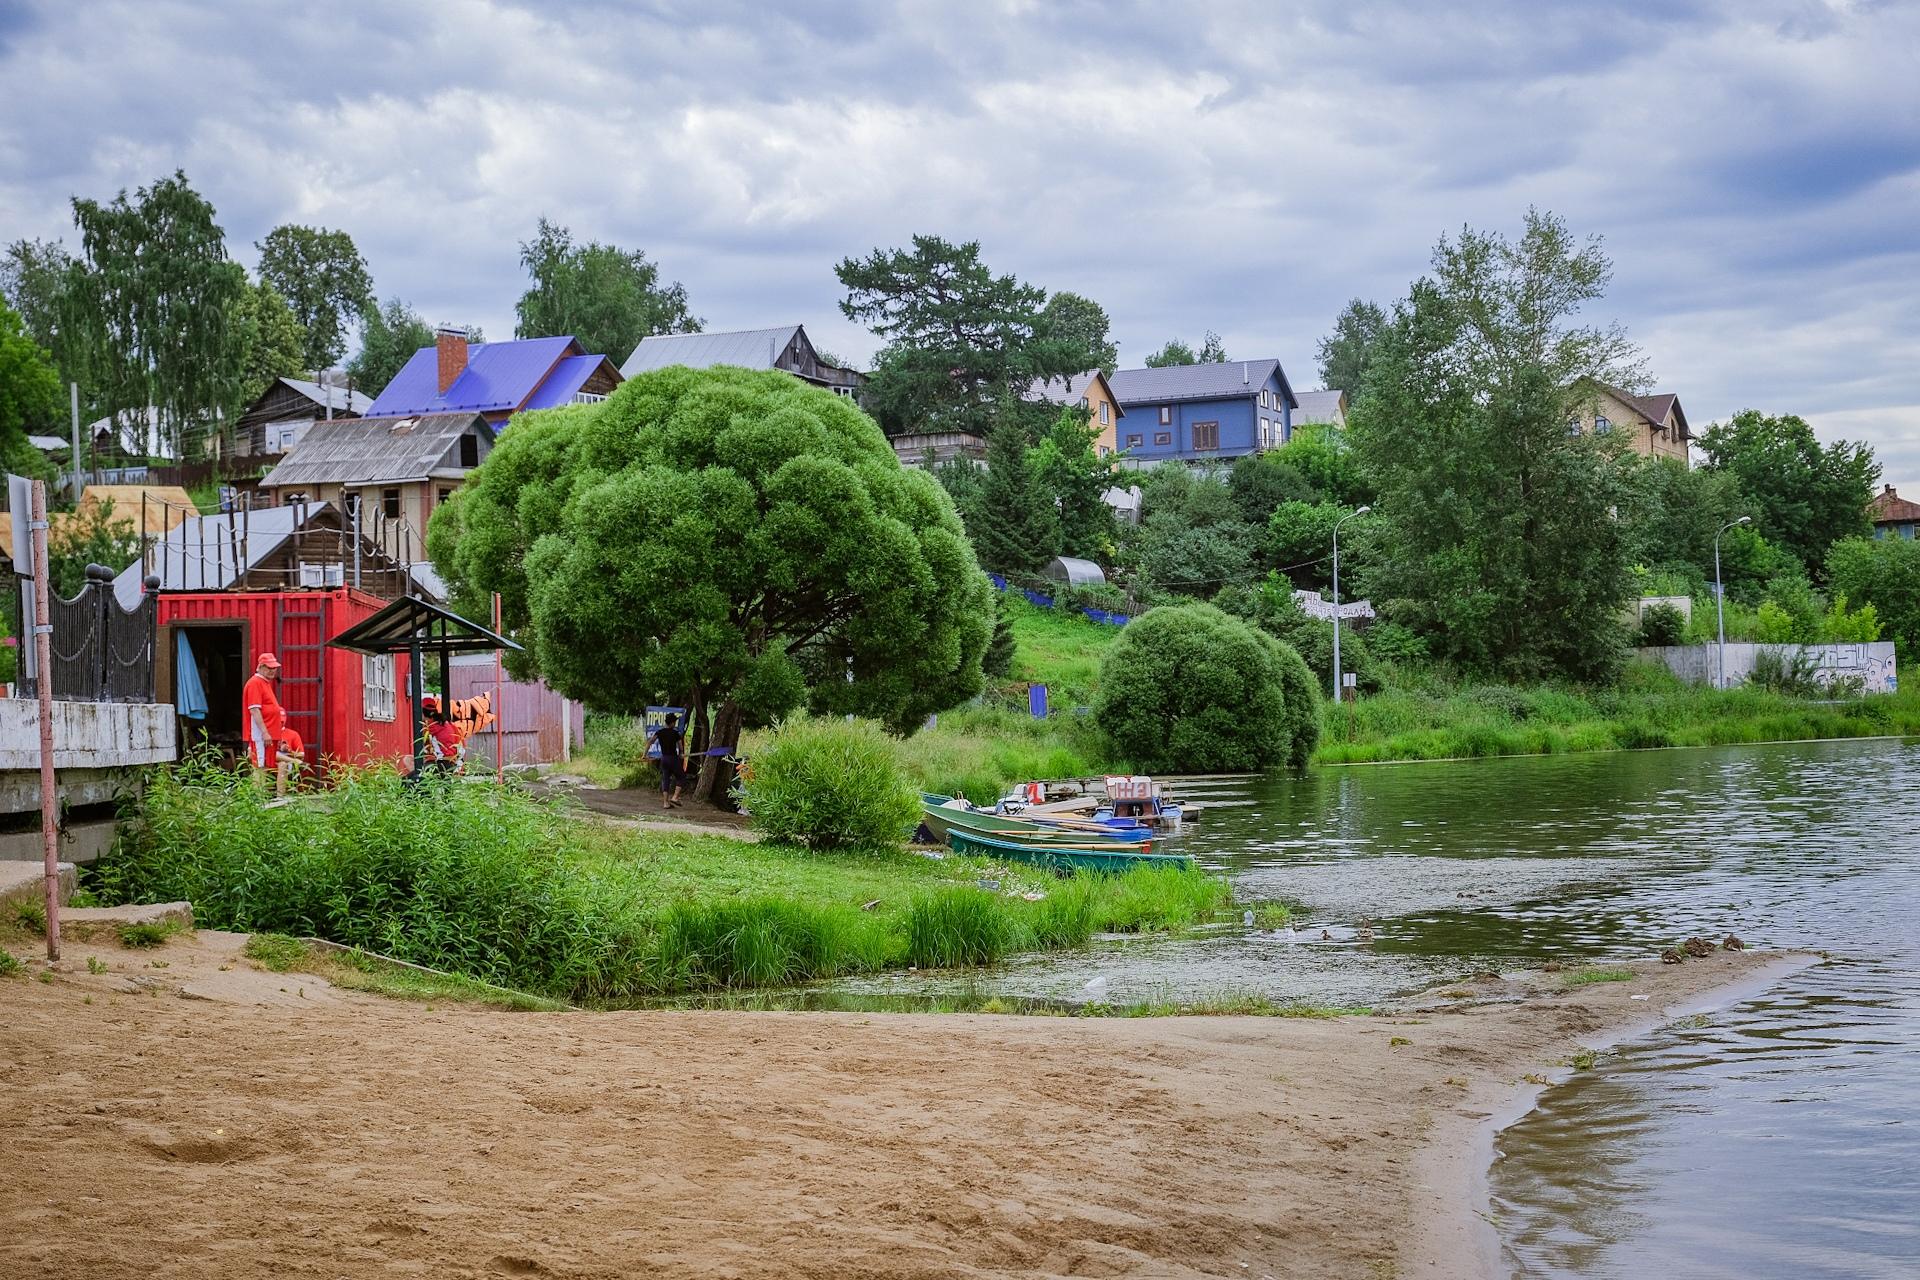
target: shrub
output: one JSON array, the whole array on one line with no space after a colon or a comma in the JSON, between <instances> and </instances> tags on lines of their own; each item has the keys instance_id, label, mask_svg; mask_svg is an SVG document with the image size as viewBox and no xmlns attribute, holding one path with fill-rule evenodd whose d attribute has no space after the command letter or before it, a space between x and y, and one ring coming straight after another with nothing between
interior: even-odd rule
<instances>
[{"instance_id":1,"label":"shrub","mask_svg":"<svg viewBox=\"0 0 1920 1280\"><path fill-rule=\"evenodd\" d=\"M1367 634L1367 646L1371 655L1383 661L1396 663L1419 662L1428 658L1429 650L1425 638L1405 625L1393 622L1380 622L1369 628Z\"/></svg>"},{"instance_id":2,"label":"shrub","mask_svg":"<svg viewBox=\"0 0 1920 1280\"><path fill-rule=\"evenodd\" d=\"M1877 641L1880 637L1882 629L1876 606L1869 603L1850 613L1847 608L1848 600L1844 593L1837 593L1834 598L1827 614L1821 621L1822 640L1827 643L1861 643Z\"/></svg>"},{"instance_id":3,"label":"shrub","mask_svg":"<svg viewBox=\"0 0 1920 1280\"><path fill-rule=\"evenodd\" d=\"M784 723L754 755L742 790L755 826L771 838L819 850L899 844L911 831L919 813L918 793L906 781L894 743L873 722L799 717Z\"/></svg>"},{"instance_id":4,"label":"shrub","mask_svg":"<svg viewBox=\"0 0 1920 1280\"><path fill-rule=\"evenodd\" d=\"M1667 647L1681 644L1686 630L1686 617L1680 610L1671 604L1657 603L1647 608L1642 614L1638 644L1645 647Z\"/></svg>"},{"instance_id":5,"label":"shrub","mask_svg":"<svg viewBox=\"0 0 1920 1280\"><path fill-rule=\"evenodd\" d=\"M951 968L995 963L1006 953L1012 940L1011 918L990 893L975 888L952 887L917 896L910 907L907 924L909 962L920 968Z\"/></svg>"},{"instance_id":6,"label":"shrub","mask_svg":"<svg viewBox=\"0 0 1920 1280\"><path fill-rule=\"evenodd\" d=\"M1148 770L1251 770L1305 758L1317 733L1318 713L1309 675L1306 690L1297 687L1305 666L1280 643L1208 604L1157 608L1134 620L1110 649L1102 667L1094 718L1120 755Z\"/></svg>"},{"instance_id":7,"label":"shrub","mask_svg":"<svg viewBox=\"0 0 1920 1280\"><path fill-rule=\"evenodd\" d=\"M1796 620L1787 610L1773 600L1762 601L1755 615L1754 641L1761 644L1781 645L1794 643L1796 638Z\"/></svg>"},{"instance_id":8,"label":"shrub","mask_svg":"<svg viewBox=\"0 0 1920 1280\"><path fill-rule=\"evenodd\" d=\"M1747 683L1753 686L1788 696L1811 697L1826 692L1816 676L1818 664L1813 654L1804 649L1776 648L1757 649Z\"/></svg>"},{"instance_id":9,"label":"shrub","mask_svg":"<svg viewBox=\"0 0 1920 1280\"><path fill-rule=\"evenodd\" d=\"M1829 553L1826 566L1829 584L1835 593L1873 605L1890 638L1902 647L1901 657L1908 660L1920 642L1920 539L1889 537L1877 539L1851 538L1836 543Z\"/></svg>"}]
</instances>

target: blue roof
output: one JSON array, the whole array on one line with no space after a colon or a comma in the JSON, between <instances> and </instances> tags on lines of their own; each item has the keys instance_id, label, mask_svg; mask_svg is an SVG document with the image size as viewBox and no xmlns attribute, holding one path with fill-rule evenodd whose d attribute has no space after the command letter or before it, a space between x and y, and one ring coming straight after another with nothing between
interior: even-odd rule
<instances>
[{"instance_id":1,"label":"blue roof","mask_svg":"<svg viewBox=\"0 0 1920 1280\"><path fill-rule=\"evenodd\" d=\"M552 373L525 404L526 409L542 409L566 405L605 360L601 355L576 355L564 358L554 367Z\"/></svg>"},{"instance_id":2,"label":"blue roof","mask_svg":"<svg viewBox=\"0 0 1920 1280\"><path fill-rule=\"evenodd\" d=\"M367 410L366 417L399 416L465 410L485 413L508 412L520 408L545 380L556 364L578 352L578 343L570 335L470 345L467 366L443 395L438 392L438 360L436 346L419 349Z\"/></svg>"}]
</instances>

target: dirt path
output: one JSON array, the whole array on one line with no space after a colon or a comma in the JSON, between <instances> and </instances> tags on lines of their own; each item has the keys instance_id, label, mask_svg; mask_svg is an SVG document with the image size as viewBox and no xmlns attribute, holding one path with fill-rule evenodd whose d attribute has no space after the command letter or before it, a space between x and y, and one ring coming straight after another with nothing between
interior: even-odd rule
<instances>
[{"instance_id":1,"label":"dirt path","mask_svg":"<svg viewBox=\"0 0 1920 1280\"><path fill-rule=\"evenodd\" d=\"M249 970L231 936L207 933L148 953L96 948L112 971L90 975L79 947L51 984L17 976L0 982L0 1100L8 1133L0 1223L0 1275L11 1277L393 1276L776 1277L1471 1275L1482 1269L1468 1210L1476 1160L1432 1158L1471 1151L1486 1120L1522 1079L1582 1045L1759 970L1756 957L1725 954L1571 992L1487 982L1478 995L1517 1001L1391 1019L1099 1019L702 1013L518 1014L394 1003Z\"/></svg>"}]
</instances>

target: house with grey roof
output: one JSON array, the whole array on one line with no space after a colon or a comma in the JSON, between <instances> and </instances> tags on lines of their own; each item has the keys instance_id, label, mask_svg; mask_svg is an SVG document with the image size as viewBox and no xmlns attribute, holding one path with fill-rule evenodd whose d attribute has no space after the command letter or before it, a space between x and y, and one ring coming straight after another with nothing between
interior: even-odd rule
<instances>
[{"instance_id":1,"label":"house with grey roof","mask_svg":"<svg viewBox=\"0 0 1920 1280\"><path fill-rule=\"evenodd\" d=\"M485 415L477 409L397 417L346 419L313 423L293 450L260 481L259 492L277 507L328 502L350 517L358 505L362 531L396 559L408 563L425 560L424 537L428 519L493 448L496 431Z\"/></svg>"},{"instance_id":2,"label":"house with grey roof","mask_svg":"<svg viewBox=\"0 0 1920 1280\"><path fill-rule=\"evenodd\" d=\"M234 422L233 452L244 455L281 454L291 448L314 422L332 419L360 417L370 411L374 398L349 386L278 377Z\"/></svg>"},{"instance_id":3,"label":"house with grey roof","mask_svg":"<svg viewBox=\"0 0 1920 1280\"><path fill-rule=\"evenodd\" d=\"M1119 370L1108 381L1125 418L1118 431L1119 456L1130 466L1150 466L1168 460L1195 462L1229 460L1280 446L1290 438L1298 401L1277 358Z\"/></svg>"},{"instance_id":4,"label":"house with grey roof","mask_svg":"<svg viewBox=\"0 0 1920 1280\"><path fill-rule=\"evenodd\" d=\"M1342 428L1346 425L1348 402L1347 394L1344 390L1328 389L1297 393L1298 407L1291 417L1294 425L1322 424Z\"/></svg>"},{"instance_id":5,"label":"house with grey roof","mask_svg":"<svg viewBox=\"0 0 1920 1280\"><path fill-rule=\"evenodd\" d=\"M624 377L674 366L701 369L722 365L756 369L780 369L815 386L823 387L848 398L855 398L866 379L858 372L822 360L801 324L769 328L716 333L663 334L644 338L620 369Z\"/></svg>"}]
</instances>

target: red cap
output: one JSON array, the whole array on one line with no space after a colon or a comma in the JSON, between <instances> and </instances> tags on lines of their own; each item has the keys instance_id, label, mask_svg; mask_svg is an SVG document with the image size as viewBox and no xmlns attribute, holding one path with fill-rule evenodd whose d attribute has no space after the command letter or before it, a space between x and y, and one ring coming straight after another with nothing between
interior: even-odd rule
<instances>
[{"instance_id":1,"label":"red cap","mask_svg":"<svg viewBox=\"0 0 1920 1280\"><path fill-rule=\"evenodd\" d=\"M275 655L271 651L260 655L255 666L264 666L275 669L280 668L281 664Z\"/></svg>"},{"instance_id":2,"label":"red cap","mask_svg":"<svg viewBox=\"0 0 1920 1280\"><path fill-rule=\"evenodd\" d=\"M429 693L424 695L421 700L421 706L438 706L438 701L437 696Z\"/></svg>"}]
</instances>

